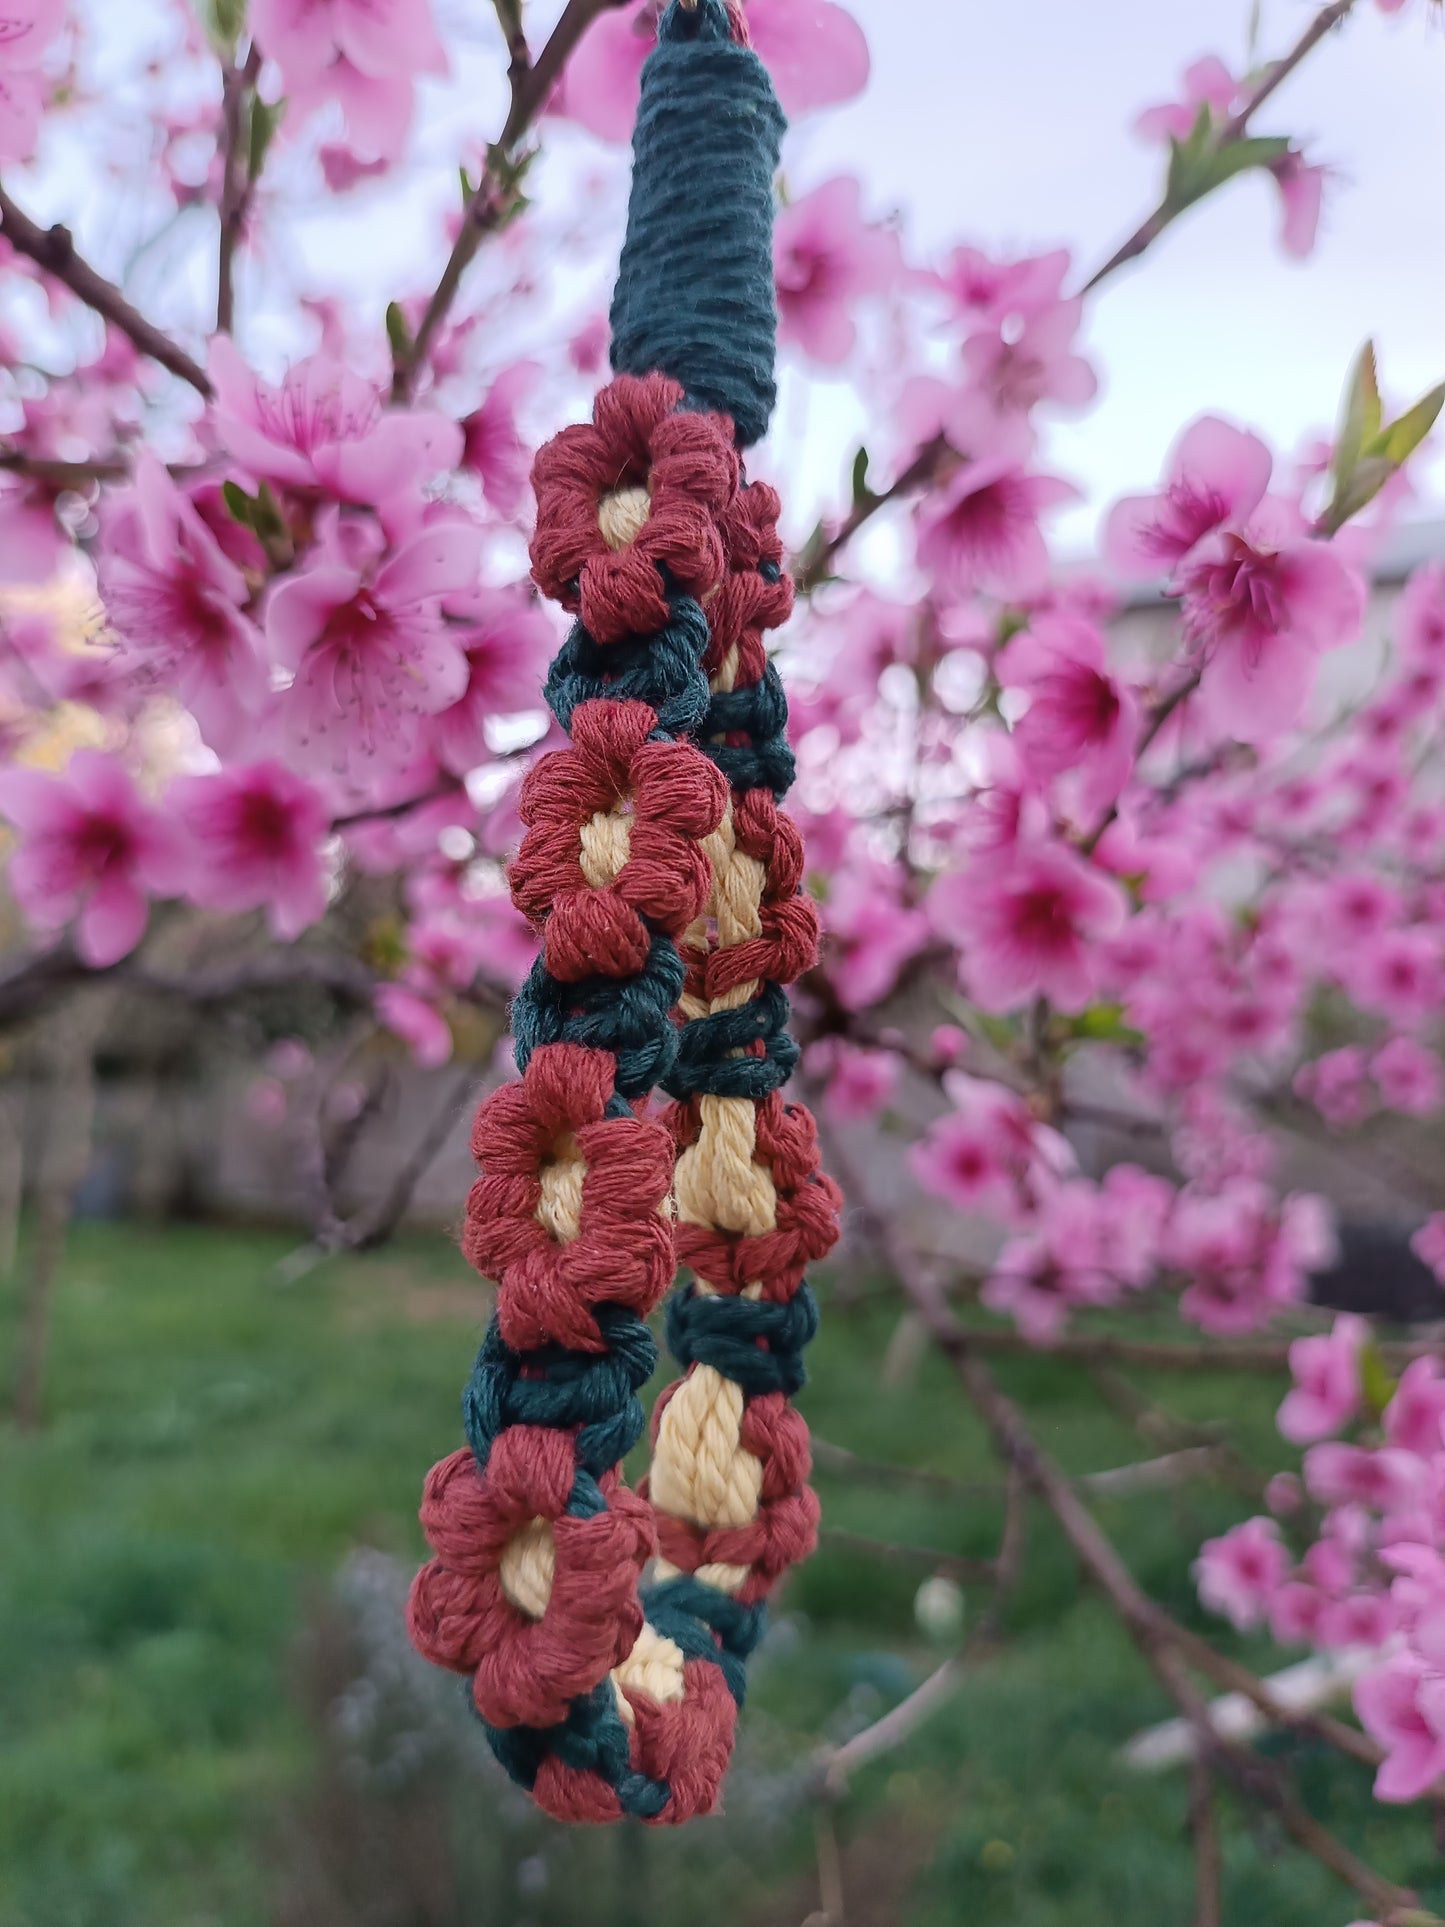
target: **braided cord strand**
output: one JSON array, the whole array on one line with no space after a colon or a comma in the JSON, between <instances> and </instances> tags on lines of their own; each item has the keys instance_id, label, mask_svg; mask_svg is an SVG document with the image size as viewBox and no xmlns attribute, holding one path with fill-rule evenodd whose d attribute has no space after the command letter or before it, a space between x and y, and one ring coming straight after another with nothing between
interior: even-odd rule
<instances>
[{"instance_id":1,"label":"braided cord strand","mask_svg":"<svg viewBox=\"0 0 1445 1927\"><path fill-rule=\"evenodd\" d=\"M768 1590L816 1536L805 1427L791 1405L817 1315L803 1272L834 1238L839 1194L819 1170L812 1121L780 1093L796 1058L783 987L816 955L817 913L801 893L802 845L776 801L792 779L784 699L762 641L790 612L773 491L744 482L736 451L762 435L773 403L772 183L784 121L733 0L671 1L643 77L629 227L613 314L615 380L597 397L591 424L564 430L536 458L533 578L578 618L547 678L546 698L572 744L539 762L520 799L525 839L508 875L515 901L540 934L542 952L512 1011L519 1079L482 1103L472 1137L480 1173L467 1204L466 1254L497 1286L497 1307L462 1402L468 1447L432 1468L421 1512L434 1555L413 1584L409 1630L424 1655L463 1674L496 1756L545 1809L562 1819L676 1822L716 1806ZM628 1492L620 1465L644 1426L638 1394L656 1359L647 1323L681 1260L694 1274L669 1300L668 1340L686 1375L658 1402L650 1496ZM660 1119L647 1108L657 1087L675 1100Z\"/></svg>"},{"instance_id":2,"label":"braided cord strand","mask_svg":"<svg viewBox=\"0 0 1445 1927\"><path fill-rule=\"evenodd\" d=\"M680 410L681 387L656 376L620 379L598 397L592 424L564 431L537 456L534 573L606 632L605 644L579 620L548 675L547 698L572 744L543 758L526 779L520 803L525 839L508 875L514 901L541 935L541 953L512 1010L519 1079L481 1105L471 1140L480 1171L468 1201L464 1250L497 1287L497 1308L463 1398L467 1447L434 1467L423 1498L422 1521L435 1555L414 1581L409 1614L412 1640L429 1659L468 1675L472 1701L505 1768L558 1818L668 1817L674 1789L642 1762L629 1683L641 1675L664 1697L686 1661L645 1634L637 1583L655 1545L651 1510L621 1480L620 1462L644 1429L639 1393L657 1354L645 1322L673 1278L671 1137L643 1109L675 1061L680 1038L672 1014L686 977L677 942L705 906L712 882L704 845L726 816L726 782L684 732L706 717L708 624L693 594L714 591L725 569L721 530L739 486L730 422ZM627 518L628 490L650 483L656 510L644 529Z\"/></svg>"},{"instance_id":3,"label":"braided cord strand","mask_svg":"<svg viewBox=\"0 0 1445 1927\"><path fill-rule=\"evenodd\" d=\"M688 970L679 1058L665 1085L676 1099L667 1120L679 1149L674 1184L677 1254L694 1276L668 1300L667 1342L685 1373L657 1402L647 1490L656 1512L661 1556L644 1597L650 1620L659 1619L658 1597L678 1590L741 1660L761 1632L762 1604L784 1571L814 1549L818 1516L806 1426L789 1401L805 1381L801 1354L818 1327L816 1305L804 1274L836 1241L841 1194L821 1169L815 1124L804 1107L786 1102L782 1089L796 1059L783 986L812 967L820 939L816 906L802 891L803 850L795 825L777 806L793 775L782 686L765 653L764 632L787 621L793 586L782 573L776 493L758 483L741 491L729 528L729 576L709 606L711 701L700 741L731 782L728 814L706 845L714 876L708 911L682 939Z\"/></svg>"}]
</instances>

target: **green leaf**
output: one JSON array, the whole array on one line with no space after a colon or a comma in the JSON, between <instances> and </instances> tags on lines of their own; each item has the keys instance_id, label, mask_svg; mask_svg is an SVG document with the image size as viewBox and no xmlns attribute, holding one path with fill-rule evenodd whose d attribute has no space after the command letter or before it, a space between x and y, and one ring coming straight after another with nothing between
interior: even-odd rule
<instances>
[{"instance_id":1,"label":"green leaf","mask_svg":"<svg viewBox=\"0 0 1445 1927\"><path fill-rule=\"evenodd\" d=\"M284 515L279 501L269 481L262 481L258 488L256 529L263 540L286 537L286 527Z\"/></svg>"},{"instance_id":2,"label":"green leaf","mask_svg":"<svg viewBox=\"0 0 1445 1927\"><path fill-rule=\"evenodd\" d=\"M237 46L246 24L247 0L198 0L197 11L203 29L216 52L227 60L233 60Z\"/></svg>"},{"instance_id":3,"label":"green leaf","mask_svg":"<svg viewBox=\"0 0 1445 1927\"><path fill-rule=\"evenodd\" d=\"M1397 1388L1397 1382L1372 1336L1360 1350L1358 1360L1360 1387L1363 1404L1371 1418L1378 1420L1392 1399Z\"/></svg>"},{"instance_id":4,"label":"green leaf","mask_svg":"<svg viewBox=\"0 0 1445 1927\"><path fill-rule=\"evenodd\" d=\"M852 499L855 507L875 499L867 481L870 457L866 447L860 447L855 457L852 472Z\"/></svg>"},{"instance_id":5,"label":"green leaf","mask_svg":"<svg viewBox=\"0 0 1445 1927\"><path fill-rule=\"evenodd\" d=\"M1378 400L1376 396L1374 426L1350 460L1343 462L1337 450L1334 496L1316 525L1321 533L1332 536L1365 507L1418 448L1434 426L1445 405L1445 385L1441 383L1395 421L1380 429L1378 421ZM1348 410L1341 434L1354 433Z\"/></svg>"},{"instance_id":6,"label":"green leaf","mask_svg":"<svg viewBox=\"0 0 1445 1927\"><path fill-rule=\"evenodd\" d=\"M1075 1041L1101 1042L1136 1045L1143 1041L1142 1034L1124 1022L1122 1005L1101 1003L1091 1006L1078 1015L1066 1021L1066 1034Z\"/></svg>"},{"instance_id":7,"label":"green leaf","mask_svg":"<svg viewBox=\"0 0 1445 1927\"><path fill-rule=\"evenodd\" d=\"M1367 449L1368 454L1380 454L1397 468L1403 465L1421 444L1434 426L1445 405L1445 383L1437 386L1381 433Z\"/></svg>"},{"instance_id":8,"label":"green leaf","mask_svg":"<svg viewBox=\"0 0 1445 1927\"><path fill-rule=\"evenodd\" d=\"M464 208L469 205L475 192L475 186L470 178L467 168L463 165L459 168L459 172L462 200Z\"/></svg>"},{"instance_id":9,"label":"green leaf","mask_svg":"<svg viewBox=\"0 0 1445 1927\"><path fill-rule=\"evenodd\" d=\"M409 361L414 349L413 335L399 302L393 301L388 304L385 315L385 325L388 340L394 360L399 363L405 363Z\"/></svg>"},{"instance_id":10,"label":"green leaf","mask_svg":"<svg viewBox=\"0 0 1445 1927\"><path fill-rule=\"evenodd\" d=\"M1379 432L1382 419L1374 343L1367 340L1356 359L1346 391L1342 414L1336 439L1332 469L1337 494L1346 487L1364 448Z\"/></svg>"},{"instance_id":11,"label":"green leaf","mask_svg":"<svg viewBox=\"0 0 1445 1927\"><path fill-rule=\"evenodd\" d=\"M228 511L236 522L242 526L255 530L260 506L259 502L250 496L234 481L228 480L222 483L222 496Z\"/></svg>"},{"instance_id":12,"label":"green leaf","mask_svg":"<svg viewBox=\"0 0 1445 1927\"><path fill-rule=\"evenodd\" d=\"M1219 145L1208 106L1202 104L1192 130L1184 142L1170 139L1171 156L1165 191L1165 205L1171 214L1177 214L1246 170L1272 167L1289 153L1291 144L1287 137L1242 137Z\"/></svg>"},{"instance_id":13,"label":"green leaf","mask_svg":"<svg viewBox=\"0 0 1445 1927\"><path fill-rule=\"evenodd\" d=\"M280 126L287 104L285 97L273 104L262 101L258 95L252 94L248 160L248 178L254 182L261 174L269 148Z\"/></svg>"}]
</instances>

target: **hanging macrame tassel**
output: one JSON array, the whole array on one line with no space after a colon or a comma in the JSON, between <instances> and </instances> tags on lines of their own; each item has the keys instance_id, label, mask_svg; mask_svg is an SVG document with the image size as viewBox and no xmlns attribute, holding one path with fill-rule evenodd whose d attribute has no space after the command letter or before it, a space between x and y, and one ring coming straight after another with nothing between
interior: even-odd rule
<instances>
[{"instance_id":1,"label":"hanging macrame tassel","mask_svg":"<svg viewBox=\"0 0 1445 1927\"><path fill-rule=\"evenodd\" d=\"M513 1010L519 1080L485 1100L472 1139L481 1172L468 1203L466 1253L497 1286L498 1306L463 1401L468 1447L432 1469L421 1515L436 1556L416 1578L409 1612L413 1641L430 1659L463 1673L499 1760L561 1819L680 1821L715 1807L768 1590L816 1537L806 1429L790 1405L817 1313L802 1274L835 1238L839 1194L819 1170L812 1119L780 1094L796 1057L782 985L812 964L818 936L797 832L776 805L792 778L784 697L762 641L791 611L772 490L744 483L736 453L763 434L773 403L772 181L783 125L767 76L724 0L673 1L643 76L629 232L613 313L615 382L597 398L592 425L563 431L537 458L537 584L580 617L548 677L547 699L573 744L539 763L522 791L525 839L510 873L514 899L541 934L541 955ZM658 1401L649 1503L622 1483L619 1464L643 1429L638 1393L656 1358L646 1325L680 1260L694 1275L669 1301L667 1335L685 1376ZM675 1100L661 1123L643 1113L657 1086Z\"/></svg>"}]
</instances>

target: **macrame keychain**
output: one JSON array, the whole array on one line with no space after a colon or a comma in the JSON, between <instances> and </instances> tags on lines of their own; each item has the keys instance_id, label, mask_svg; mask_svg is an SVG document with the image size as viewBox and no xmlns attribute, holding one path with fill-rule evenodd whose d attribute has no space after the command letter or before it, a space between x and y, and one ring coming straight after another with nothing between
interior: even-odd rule
<instances>
[{"instance_id":1,"label":"macrame keychain","mask_svg":"<svg viewBox=\"0 0 1445 1927\"><path fill-rule=\"evenodd\" d=\"M614 381L597 397L591 425L566 429L537 455L533 577L579 619L549 673L545 696L572 745L541 760L522 789L523 845L509 873L514 899L539 932L542 952L512 1011L519 1078L481 1104L471 1140L480 1173L467 1204L466 1255L497 1287L497 1307L463 1399L467 1446L431 1470L420 1515L435 1556L416 1577L409 1607L410 1636L426 1658L465 1674L496 1757L548 1812L564 1820L680 1822L716 1806L768 1592L814 1546L817 1516L805 1423L791 1405L818 1315L803 1273L835 1241L840 1194L820 1168L813 1119L781 1094L797 1056L783 986L812 966L819 937L797 830L777 806L793 777L784 694L763 642L791 613L773 490L744 480L738 453L762 437L775 400L772 187L785 122L736 4L671 0L643 76L628 232L612 312ZM632 1494L620 1466L645 1426L639 1395L657 1355L646 1323L681 1264L692 1274L667 1302L666 1340L684 1375L657 1401L649 1476Z\"/></svg>"}]
</instances>

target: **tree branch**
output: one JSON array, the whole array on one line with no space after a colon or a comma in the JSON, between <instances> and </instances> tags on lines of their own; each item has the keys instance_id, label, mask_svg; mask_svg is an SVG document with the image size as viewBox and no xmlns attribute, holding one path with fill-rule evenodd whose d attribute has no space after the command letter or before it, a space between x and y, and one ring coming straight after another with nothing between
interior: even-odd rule
<instances>
[{"instance_id":1,"label":"tree branch","mask_svg":"<svg viewBox=\"0 0 1445 1927\"><path fill-rule=\"evenodd\" d=\"M223 176L218 210L220 223L216 328L219 333L231 334L234 324L234 264L254 193L255 181L251 167L245 112L246 93L254 89L261 67L261 54L253 42L244 66L227 60L222 72Z\"/></svg>"},{"instance_id":2,"label":"tree branch","mask_svg":"<svg viewBox=\"0 0 1445 1927\"><path fill-rule=\"evenodd\" d=\"M919 449L909 464L883 493L866 493L831 533L820 532L791 563L795 586L800 594L809 594L831 575L833 561L854 535L884 507L933 483L943 465L960 459L941 433Z\"/></svg>"},{"instance_id":3,"label":"tree branch","mask_svg":"<svg viewBox=\"0 0 1445 1927\"><path fill-rule=\"evenodd\" d=\"M1445 1927L1436 1916L1418 1909L1415 1896L1364 1863L1307 1811L1286 1774L1247 1749L1223 1740L1214 1728L1207 1703L1188 1673L1186 1661L1205 1669L1196 1649L1213 1650L1185 1632L1140 1587L1061 1469L1039 1446L1021 1409L1005 1395L974 1350L971 1336L956 1320L946 1298L891 1222L872 1213L883 1251L938 1346L948 1358L1001 1458L1049 1508L1083 1569L1168 1694L1196 1731L1201 1752L1213 1769L1273 1814L1293 1841L1366 1899L1382 1920L1422 1927ZM857 1196L857 1172L849 1174Z\"/></svg>"},{"instance_id":4,"label":"tree branch","mask_svg":"<svg viewBox=\"0 0 1445 1927\"><path fill-rule=\"evenodd\" d=\"M583 34L597 17L626 0L570 0L537 61L521 66L512 47L511 106L502 131L490 149L480 183L472 193L453 249L411 342L395 351L392 396L397 403L408 401L458 293L464 275L486 235L500 226L514 204L515 190L505 180L520 141L545 106Z\"/></svg>"},{"instance_id":5,"label":"tree branch","mask_svg":"<svg viewBox=\"0 0 1445 1927\"><path fill-rule=\"evenodd\" d=\"M1219 130L1216 145L1221 150L1244 136L1255 113L1326 36L1346 19L1356 0L1334 0L1317 14L1290 51L1271 64L1238 111ZM1183 210L1171 206L1167 200L1162 202L1078 291L1086 295L1124 265L1142 256Z\"/></svg>"},{"instance_id":6,"label":"tree branch","mask_svg":"<svg viewBox=\"0 0 1445 1927\"><path fill-rule=\"evenodd\" d=\"M1195 1858L1196 1886L1193 1927L1222 1927L1222 1865L1215 1796L1215 1778L1209 1763L1202 1754L1194 1762L1191 1787L1189 1819Z\"/></svg>"},{"instance_id":7,"label":"tree branch","mask_svg":"<svg viewBox=\"0 0 1445 1927\"><path fill-rule=\"evenodd\" d=\"M54 992L78 983L111 982L123 988L200 1007L225 1003L254 992L311 985L327 990L349 1002L368 1005L381 979L358 959L342 953L297 948L282 950L219 969L186 974L152 970L130 957L108 968L95 969L84 963L66 943L50 951L25 958L0 976L0 1026L21 1022L36 1012Z\"/></svg>"},{"instance_id":8,"label":"tree branch","mask_svg":"<svg viewBox=\"0 0 1445 1927\"><path fill-rule=\"evenodd\" d=\"M64 284L81 301L126 335L143 354L154 360L209 399L214 391L204 369L179 345L141 314L115 285L100 275L76 250L70 230L60 223L44 229L20 209L0 186L0 231L16 251L35 261L41 269Z\"/></svg>"},{"instance_id":9,"label":"tree branch","mask_svg":"<svg viewBox=\"0 0 1445 1927\"><path fill-rule=\"evenodd\" d=\"M996 1577L996 1569L993 1561L945 1553L928 1547L892 1542L838 1527L823 1527L820 1532L820 1544L836 1550L860 1553L877 1562L882 1563L925 1568L941 1576L962 1583L988 1583Z\"/></svg>"},{"instance_id":10,"label":"tree branch","mask_svg":"<svg viewBox=\"0 0 1445 1927\"><path fill-rule=\"evenodd\" d=\"M904 1742L953 1695L976 1656L996 1644L1003 1612L1016 1587L1021 1573L1026 1542L1027 1488L1020 1476L1010 1468L1005 1485L1005 1514L998 1554L989 1566L994 1580L993 1596L958 1651L946 1660L897 1706L840 1746L824 1749L814 1763L824 1792L835 1800L846 1791L849 1774Z\"/></svg>"}]
</instances>

